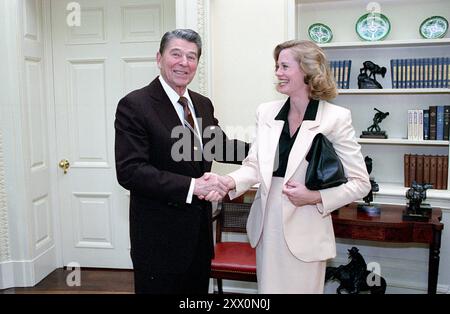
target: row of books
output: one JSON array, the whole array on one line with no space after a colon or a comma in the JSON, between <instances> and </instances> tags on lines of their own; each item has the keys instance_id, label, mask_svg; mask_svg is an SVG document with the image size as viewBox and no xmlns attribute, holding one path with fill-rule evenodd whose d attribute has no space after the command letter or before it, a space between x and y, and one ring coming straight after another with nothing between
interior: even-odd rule
<instances>
[{"instance_id":1,"label":"row of books","mask_svg":"<svg viewBox=\"0 0 450 314\"><path fill-rule=\"evenodd\" d=\"M415 181L421 184L428 183L433 185L433 189L447 189L448 169L448 156L423 155L409 154L404 154L404 187L411 187L412 182Z\"/></svg>"},{"instance_id":2,"label":"row of books","mask_svg":"<svg viewBox=\"0 0 450 314\"><path fill-rule=\"evenodd\" d=\"M409 140L449 140L450 126L450 106L438 105L440 106L429 106L429 109L424 110L420 109L408 110L408 117L407 134Z\"/></svg>"},{"instance_id":3,"label":"row of books","mask_svg":"<svg viewBox=\"0 0 450 314\"><path fill-rule=\"evenodd\" d=\"M402 59L394 59L390 61L391 69L392 88L450 88L450 57L441 57L439 58Z\"/></svg>"},{"instance_id":4,"label":"row of books","mask_svg":"<svg viewBox=\"0 0 450 314\"><path fill-rule=\"evenodd\" d=\"M330 66L332 74L335 79L338 88L341 89L349 89L349 85L351 66L351 60L339 60L337 61L330 61Z\"/></svg>"}]
</instances>

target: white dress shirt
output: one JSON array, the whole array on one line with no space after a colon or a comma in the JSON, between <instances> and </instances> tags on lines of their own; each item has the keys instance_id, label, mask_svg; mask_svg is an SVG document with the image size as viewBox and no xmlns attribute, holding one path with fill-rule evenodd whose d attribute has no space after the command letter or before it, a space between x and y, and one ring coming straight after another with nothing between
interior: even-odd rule
<instances>
[{"instance_id":1,"label":"white dress shirt","mask_svg":"<svg viewBox=\"0 0 450 314\"><path fill-rule=\"evenodd\" d=\"M184 112L182 105L178 103L179 98L180 100L180 95L177 94L173 88L169 86L160 74L159 79L164 90L168 96L182 124L185 125ZM196 116L195 109L189 95L187 88L182 96L188 99L188 105L192 116L194 121L195 127L197 134L203 134L199 131L199 127ZM193 177L191 180L190 186L186 200L186 203L192 203L192 199L195 185L195 180ZM201 146L203 151L203 145L201 136L198 136Z\"/></svg>"}]
</instances>

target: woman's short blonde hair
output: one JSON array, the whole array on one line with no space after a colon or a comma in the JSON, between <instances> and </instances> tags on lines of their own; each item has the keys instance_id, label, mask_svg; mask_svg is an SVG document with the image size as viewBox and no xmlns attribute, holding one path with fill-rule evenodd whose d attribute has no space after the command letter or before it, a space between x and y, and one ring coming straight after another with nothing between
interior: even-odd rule
<instances>
[{"instance_id":1,"label":"woman's short blonde hair","mask_svg":"<svg viewBox=\"0 0 450 314\"><path fill-rule=\"evenodd\" d=\"M274 57L275 61L277 63L280 52L285 49L291 49L293 52L296 60L305 76L305 83L310 86L310 99L330 100L334 98L338 95L335 79L331 74L329 63L323 50L316 44L310 41L302 40L291 40L277 45L274 51Z\"/></svg>"}]
</instances>

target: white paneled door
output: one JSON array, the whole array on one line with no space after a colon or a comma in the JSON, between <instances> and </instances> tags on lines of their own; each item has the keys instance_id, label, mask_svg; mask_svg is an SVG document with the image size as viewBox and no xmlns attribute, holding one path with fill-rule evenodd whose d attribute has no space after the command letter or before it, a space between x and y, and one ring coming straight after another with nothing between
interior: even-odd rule
<instances>
[{"instance_id":1,"label":"white paneled door","mask_svg":"<svg viewBox=\"0 0 450 314\"><path fill-rule=\"evenodd\" d=\"M67 173L61 167L58 177L62 234L63 261L66 266L73 261L84 267L130 268L128 222L128 193L119 186L116 179L114 160L114 117L118 100L132 90L145 86L157 75L156 54L162 34L167 30L175 28L175 0L78 0L80 7L80 25L76 26L76 18L68 18L68 14L76 14L76 11L68 11L66 6L73 1L51 0L54 68L54 79L58 160L62 161L61 166L68 166Z\"/></svg>"}]
</instances>

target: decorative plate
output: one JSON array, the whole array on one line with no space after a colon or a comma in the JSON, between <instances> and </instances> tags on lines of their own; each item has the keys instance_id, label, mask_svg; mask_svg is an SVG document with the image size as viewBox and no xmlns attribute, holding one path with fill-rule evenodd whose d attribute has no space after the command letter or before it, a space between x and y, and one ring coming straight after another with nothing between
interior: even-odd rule
<instances>
[{"instance_id":1,"label":"decorative plate","mask_svg":"<svg viewBox=\"0 0 450 314\"><path fill-rule=\"evenodd\" d=\"M384 39L389 33L391 27L389 19L384 15L380 13L367 13L359 18L355 26L356 32L361 39L368 41L376 41Z\"/></svg>"},{"instance_id":2,"label":"decorative plate","mask_svg":"<svg viewBox=\"0 0 450 314\"><path fill-rule=\"evenodd\" d=\"M332 40L333 36L331 29L326 25L319 23L315 23L310 26L308 30L308 34L311 39L312 40L317 43L328 43Z\"/></svg>"},{"instance_id":3,"label":"decorative plate","mask_svg":"<svg viewBox=\"0 0 450 314\"><path fill-rule=\"evenodd\" d=\"M419 29L421 36L427 39L435 39L444 37L447 32L448 28L448 22L444 17L440 16L433 16L424 20L421 24Z\"/></svg>"}]
</instances>

